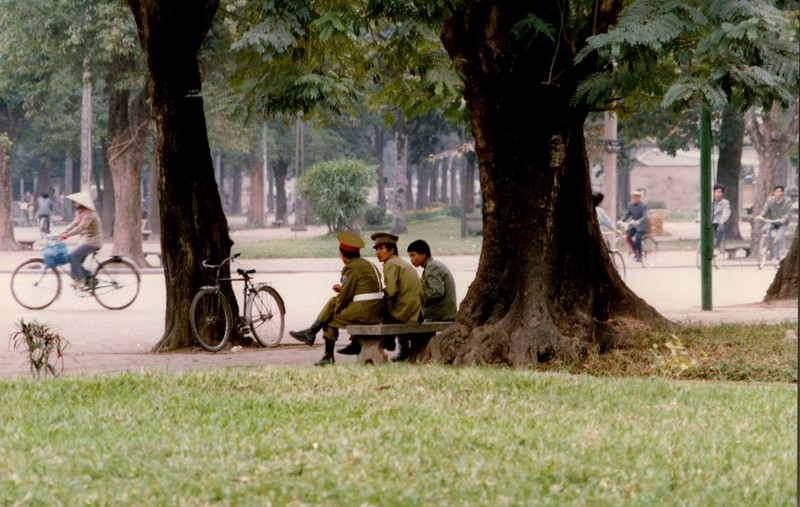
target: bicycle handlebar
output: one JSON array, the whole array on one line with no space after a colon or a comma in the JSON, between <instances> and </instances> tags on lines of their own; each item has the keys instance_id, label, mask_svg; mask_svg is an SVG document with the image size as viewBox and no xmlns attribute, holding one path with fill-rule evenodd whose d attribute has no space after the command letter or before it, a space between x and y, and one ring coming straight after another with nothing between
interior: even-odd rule
<instances>
[{"instance_id":1,"label":"bicycle handlebar","mask_svg":"<svg viewBox=\"0 0 800 507\"><path fill-rule=\"evenodd\" d=\"M201 262L202 266L208 269L218 268L227 263L228 263L237 258L242 254L240 253L234 253L219 264L216 265L212 264L208 264L210 259L206 259Z\"/></svg>"}]
</instances>

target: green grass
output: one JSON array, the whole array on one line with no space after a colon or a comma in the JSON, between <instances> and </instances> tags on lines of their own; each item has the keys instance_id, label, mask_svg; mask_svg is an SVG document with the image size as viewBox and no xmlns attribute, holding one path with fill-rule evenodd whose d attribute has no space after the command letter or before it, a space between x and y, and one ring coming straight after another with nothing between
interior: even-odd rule
<instances>
[{"instance_id":1,"label":"green grass","mask_svg":"<svg viewBox=\"0 0 800 507\"><path fill-rule=\"evenodd\" d=\"M462 240L459 219L446 216L441 216L422 222L413 222L408 224L408 232L401 235L398 247L401 254L405 254L406 247L415 239L425 239L429 244L434 255L479 255L482 244L482 236L469 236ZM295 240L291 239L238 243L233 247L234 251L242 253L244 258L315 258L338 257L338 249L336 248L335 235L328 234L316 238ZM367 248L371 247L370 233L380 230L387 231L392 227L388 226L384 228L366 229L361 234L367 244Z\"/></svg>"},{"instance_id":2,"label":"green grass","mask_svg":"<svg viewBox=\"0 0 800 507\"><path fill-rule=\"evenodd\" d=\"M0 382L0 505L395 505L399 506L572 505L590 506L650 505L722 506L737 505L795 505L797 490L797 386L685 382L636 378L620 379L562 375L503 369L389 366L380 368L352 366L328 368L280 368L201 371L179 374L141 374Z\"/></svg>"}]
</instances>

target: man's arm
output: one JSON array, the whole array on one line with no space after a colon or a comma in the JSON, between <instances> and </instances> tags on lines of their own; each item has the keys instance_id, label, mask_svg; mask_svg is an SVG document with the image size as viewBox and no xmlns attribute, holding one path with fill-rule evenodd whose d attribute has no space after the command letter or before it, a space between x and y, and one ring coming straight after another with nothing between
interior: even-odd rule
<instances>
[{"instance_id":1,"label":"man's arm","mask_svg":"<svg viewBox=\"0 0 800 507\"><path fill-rule=\"evenodd\" d=\"M426 268L423 282L426 300L426 304L440 300L445 296L445 281L444 283L445 274L442 269L434 264L429 264Z\"/></svg>"},{"instance_id":2,"label":"man's arm","mask_svg":"<svg viewBox=\"0 0 800 507\"><path fill-rule=\"evenodd\" d=\"M723 208L722 215L719 225L722 226L727 222L731 215L731 208L729 200L723 199L722 204Z\"/></svg>"}]
</instances>

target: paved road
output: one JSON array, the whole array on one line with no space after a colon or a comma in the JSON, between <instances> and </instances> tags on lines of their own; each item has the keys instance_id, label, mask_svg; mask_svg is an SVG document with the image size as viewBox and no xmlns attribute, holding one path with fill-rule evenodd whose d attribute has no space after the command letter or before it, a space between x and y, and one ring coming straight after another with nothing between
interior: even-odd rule
<instances>
[{"instance_id":1,"label":"paved road","mask_svg":"<svg viewBox=\"0 0 800 507\"><path fill-rule=\"evenodd\" d=\"M14 301L9 290L11 272L16 265L34 254L30 252L0 252L0 337L8 337L15 329L19 319L36 320L50 324L69 340L72 359L78 363L71 366L73 371L131 370L132 365L161 365L169 369L171 361L179 368L186 367L186 354L142 356L160 339L164 323L165 294L163 274L157 269L144 270L141 293L136 302L125 311L107 311L91 298L79 298L68 288L51 307L41 311L25 310ZM730 265L713 272L713 312L700 311L700 272L695 266L695 252L661 252L656 268L643 268L639 265L629 266L626 282L634 291L668 318L681 321L716 322L759 321L778 322L786 320L797 321L797 308L750 309L738 306L760 302L776 273L774 265L759 271L752 262ZM326 289L337 281L341 267L340 259L280 259L276 260L241 260L241 266L257 268L257 280L271 282L284 298L287 306L286 330L307 327L332 292ZM285 334L283 346L272 350L249 351L245 354L227 354L226 364L292 364L312 362L320 354L319 347L309 348L298 344ZM441 257L454 273L460 300L473 280L478 261L476 256ZM0 376L24 371L19 352L0 346ZM80 362L82 354L89 360L114 364L114 368L96 368ZM200 353L188 362L204 362L209 354Z\"/></svg>"}]
</instances>

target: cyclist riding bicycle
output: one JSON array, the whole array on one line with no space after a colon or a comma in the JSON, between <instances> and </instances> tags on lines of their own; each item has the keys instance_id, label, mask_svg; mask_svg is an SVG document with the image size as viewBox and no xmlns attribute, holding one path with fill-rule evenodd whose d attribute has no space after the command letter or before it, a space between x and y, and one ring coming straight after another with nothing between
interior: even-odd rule
<instances>
[{"instance_id":1,"label":"cyclist riding bicycle","mask_svg":"<svg viewBox=\"0 0 800 507\"><path fill-rule=\"evenodd\" d=\"M767 222L762 229L762 235L770 234L773 230L777 230L772 251L772 256L770 260L779 258L779 253L782 249L784 236L791 218L792 210L792 204L790 199L784 197L784 186L780 185L776 185L773 190L773 196L766 201L759 218L763 220L771 220L776 222Z\"/></svg>"},{"instance_id":2,"label":"cyclist riding bicycle","mask_svg":"<svg viewBox=\"0 0 800 507\"><path fill-rule=\"evenodd\" d=\"M37 200L36 212L40 222L44 220L42 227L42 232L50 234L51 216L55 205L49 197L49 193L42 193L40 197Z\"/></svg>"},{"instance_id":3,"label":"cyclist riding bicycle","mask_svg":"<svg viewBox=\"0 0 800 507\"><path fill-rule=\"evenodd\" d=\"M75 217L73 221L58 237L62 241L71 236L80 235L80 244L73 249L70 255L72 286L76 288L90 281L91 275L82 265L85 259L91 254L98 251L102 246L102 228L100 219L95 209L94 203L89 192L80 192L66 196L75 203Z\"/></svg>"},{"instance_id":4,"label":"cyclist riding bicycle","mask_svg":"<svg viewBox=\"0 0 800 507\"><path fill-rule=\"evenodd\" d=\"M630 192L631 199L626 208L626 212L620 222L624 222L632 218L632 220L625 230L626 239L635 253L635 260L642 263L642 238L648 230L649 224L647 214L647 205L641 201L642 193L636 189Z\"/></svg>"}]
</instances>

